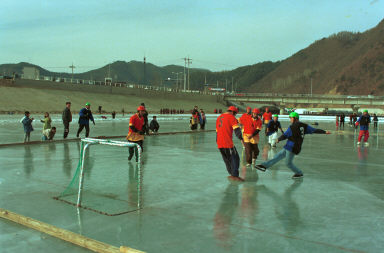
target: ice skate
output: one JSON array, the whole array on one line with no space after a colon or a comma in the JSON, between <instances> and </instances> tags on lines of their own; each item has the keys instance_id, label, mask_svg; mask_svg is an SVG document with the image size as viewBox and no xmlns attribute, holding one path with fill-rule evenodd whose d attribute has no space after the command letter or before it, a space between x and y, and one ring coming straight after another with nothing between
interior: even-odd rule
<instances>
[{"instance_id":1,"label":"ice skate","mask_svg":"<svg viewBox=\"0 0 384 253\"><path fill-rule=\"evenodd\" d=\"M303 178L303 174L294 174L292 177L292 179L298 179Z\"/></svg>"},{"instance_id":2,"label":"ice skate","mask_svg":"<svg viewBox=\"0 0 384 253\"><path fill-rule=\"evenodd\" d=\"M367 143L366 141L364 144L365 147L368 147L369 145L368 141Z\"/></svg>"}]
</instances>

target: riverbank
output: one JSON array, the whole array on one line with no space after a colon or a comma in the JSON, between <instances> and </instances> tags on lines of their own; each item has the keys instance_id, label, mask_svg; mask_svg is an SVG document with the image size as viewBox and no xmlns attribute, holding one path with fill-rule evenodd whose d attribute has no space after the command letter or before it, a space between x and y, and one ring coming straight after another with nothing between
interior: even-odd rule
<instances>
[{"instance_id":1,"label":"riverbank","mask_svg":"<svg viewBox=\"0 0 384 253\"><path fill-rule=\"evenodd\" d=\"M93 93L90 86L90 92L82 91L47 89L43 89L20 87L12 87L0 86L0 114L7 114L11 113L20 114L27 110L34 114L46 112L55 113L61 113L65 106L65 101L71 101L72 105L72 111L77 112L82 108L86 102L91 103L91 108L95 113L99 106L102 106L102 110L106 113L111 113L113 110L120 114L124 108L125 113L134 112L140 103L145 103L147 110L153 113L158 113L161 108L178 109L182 109L187 113L196 105L200 108L204 109L207 113L213 112L214 109L226 109L223 104L216 102L215 98L209 99L203 96L201 100L195 97L191 100L186 94L184 98L178 98L166 97L154 94L151 96Z\"/></svg>"}]
</instances>

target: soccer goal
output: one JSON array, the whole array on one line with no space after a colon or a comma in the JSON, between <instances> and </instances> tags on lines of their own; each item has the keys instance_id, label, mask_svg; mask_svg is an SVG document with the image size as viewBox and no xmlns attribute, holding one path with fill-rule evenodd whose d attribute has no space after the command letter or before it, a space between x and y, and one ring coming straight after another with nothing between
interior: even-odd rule
<instances>
[{"instance_id":1,"label":"soccer goal","mask_svg":"<svg viewBox=\"0 0 384 253\"><path fill-rule=\"evenodd\" d=\"M76 203L76 207L82 207L82 195L85 182L85 176L84 176L87 171L87 166L85 166L86 163L93 159L93 158L89 156L89 151L87 151L91 145L105 145L118 147L133 148L137 148L138 161L136 166L137 170L137 193L140 194L141 190L142 173L141 172L142 150L139 144L123 141L119 141L103 139L87 138L81 139L79 160L76 171L71 181L66 189L62 192L60 196L55 198L62 200L63 197L72 195L74 198L77 191L77 201L73 198L74 202L70 201L64 201L67 202ZM142 198L138 197L137 202L137 208L140 209L141 207L141 199ZM111 173L111 171L105 171L105 176L109 176ZM77 180L78 182L78 189L76 190Z\"/></svg>"}]
</instances>

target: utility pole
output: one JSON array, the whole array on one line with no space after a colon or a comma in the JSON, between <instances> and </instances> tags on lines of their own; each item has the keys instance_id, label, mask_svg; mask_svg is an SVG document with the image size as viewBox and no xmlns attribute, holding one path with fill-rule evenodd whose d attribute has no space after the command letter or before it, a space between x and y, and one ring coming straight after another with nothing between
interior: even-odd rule
<instances>
[{"instance_id":1,"label":"utility pole","mask_svg":"<svg viewBox=\"0 0 384 253\"><path fill-rule=\"evenodd\" d=\"M144 56L143 66L144 70L143 84L146 85L146 57Z\"/></svg>"},{"instance_id":2,"label":"utility pole","mask_svg":"<svg viewBox=\"0 0 384 253\"><path fill-rule=\"evenodd\" d=\"M185 63L184 66L184 93L186 90L186 75L185 71L186 67L186 58L183 58Z\"/></svg>"},{"instance_id":3,"label":"utility pole","mask_svg":"<svg viewBox=\"0 0 384 253\"><path fill-rule=\"evenodd\" d=\"M189 55L188 58L184 58L185 64L186 67L187 64L188 68L187 66L188 83L188 90L190 90L190 76L189 74L190 64L192 64L192 59L189 58ZM185 89L185 80L184 82L184 91ZM184 77L185 75L185 67L184 68Z\"/></svg>"},{"instance_id":4,"label":"utility pole","mask_svg":"<svg viewBox=\"0 0 384 253\"><path fill-rule=\"evenodd\" d=\"M227 79L225 80L226 82L226 88L225 92L227 92Z\"/></svg>"},{"instance_id":5,"label":"utility pole","mask_svg":"<svg viewBox=\"0 0 384 253\"><path fill-rule=\"evenodd\" d=\"M71 79L73 79L74 71L75 66L73 64L73 62L71 66L68 67L72 69L72 78ZM71 81L72 81L73 80L71 80Z\"/></svg>"},{"instance_id":6,"label":"utility pole","mask_svg":"<svg viewBox=\"0 0 384 253\"><path fill-rule=\"evenodd\" d=\"M234 90L233 82L234 78L232 76L232 94Z\"/></svg>"},{"instance_id":7,"label":"utility pole","mask_svg":"<svg viewBox=\"0 0 384 253\"><path fill-rule=\"evenodd\" d=\"M311 80L311 98L313 93L312 92L312 77Z\"/></svg>"}]
</instances>

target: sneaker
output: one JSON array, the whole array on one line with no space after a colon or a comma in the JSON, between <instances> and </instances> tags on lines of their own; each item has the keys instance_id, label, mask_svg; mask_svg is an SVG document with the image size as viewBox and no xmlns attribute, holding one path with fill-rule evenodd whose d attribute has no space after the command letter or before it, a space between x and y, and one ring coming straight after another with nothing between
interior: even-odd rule
<instances>
[{"instance_id":1,"label":"sneaker","mask_svg":"<svg viewBox=\"0 0 384 253\"><path fill-rule=\"evenodd\" d=\"M366 142L365 141L364 146L368 147L370 145L368 144L370 143Z\"/></svg>"},{"instance_id":2,"label":"sneaker","mask_svg":"<svg viewBox=\"0 0 384 253\"><path fill-rule=\"evenodd\" d=\"M294 174L292 177L292 179L298 179L303 178L303 174Z\"/></svg>"},{"instance_id":3,"label":"sneaker","mask_svg":"<svg viewBox=\"0 0 384 253\"><path fill-rule=\"evenodd\" d=\"M267 168L263 165L261 164L257 165L255 165L255 168L261 171L265 172Z\"/></svg>"},{"instance_id":4,"label":"sneaker","mask_svg":"<svg viewBox=\"0 0 384 253\"><path fill-rule=\"evenodd\" d=\"M360 145L360 142L357 142L357 145Z\"/></svg>"}]
</instances>

